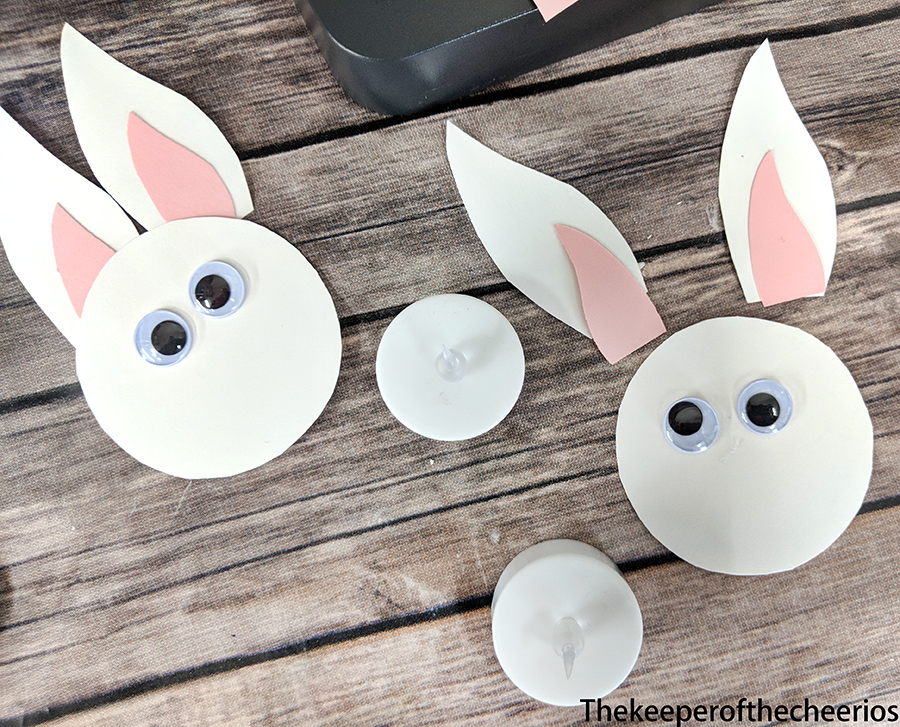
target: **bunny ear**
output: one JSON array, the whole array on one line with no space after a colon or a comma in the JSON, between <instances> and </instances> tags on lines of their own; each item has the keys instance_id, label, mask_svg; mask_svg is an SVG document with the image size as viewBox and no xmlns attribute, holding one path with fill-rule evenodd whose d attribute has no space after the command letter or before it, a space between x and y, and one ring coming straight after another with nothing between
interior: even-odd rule
<instances>
[{"instance_id":1,"label":"bunny ear","mask_svg":"<svg viewBox=\"0 0 900 727\"><path fill-rule=\"evenodd\" d=\"M84 299L99 270L110 256L138 234L132 222L108 195L51 155L4 111L0 108L0 237L12 268L31 295L52 321L73 345L77 345L79 318Z\"/></svg>"},{"instance_id":2,"label":"bunny ear","mask_svg":"<svg viewBox=\"0 0 900 727\"><path fill-rule=\"evenodd\" d=\"M140 224L149 230L170 220L206 216L244 217L253 208L240 160L213 122L188 99L119 63L67 24L62 31L61 52L64 80L71 113L79 142L97 179Z\"/></svg>"},{"instance_id":3,"label":"bunny ear","mask_svg":"<svg viewBox=\"0 0 900 727\"><path fill-rule=\"evenodd\" d=\"M525 295L552 315L589 337L597 330L598 316L611 317L615 328L623 315L623 307L606 307L593 291L621 278L619 272L628 275L637 290L645 294L646 288L636 260L626 241L605 214L583 195L569 185L507 159L481 144L448 121L447 130L447 154L454 178L472 223L481 241L504 276ZM591 244L603 250L590 251L584 256L580 238L572 242L570 256L554 229L554 225L564 225L592 238ZM620 292L628 287L617 285L613 287ZM597 255L604 257L604 261L597 265Z\"/></svg>"},{"instance_id":4,"label":"bunny ear","mask_svg":"<svg viewBox=\"0 0 900 727\"><path fill-rule=\"evenodd\" d=\"M834 195L826 163L793 107L781 82L768 40L752 56L741 79L728 123L722 148L719 181L719 198L730 252L747 301L770 305L803 297L823 294L832 270L836 247L836 212Z\"/></svg>"},{"instance_id":5,"label":"bunny ear","mask_svg":"<svg viewBox=\"0 0 900 727\"><path fill-rule=\"evenodd\" d=\"M594 342L610 364L615 363L665 332L665 326L647 293L623 265L599 242L579 230L563 225L556 225L555 230L573 265L577 276L584 313Z\"/></svg>"}]
</instances>

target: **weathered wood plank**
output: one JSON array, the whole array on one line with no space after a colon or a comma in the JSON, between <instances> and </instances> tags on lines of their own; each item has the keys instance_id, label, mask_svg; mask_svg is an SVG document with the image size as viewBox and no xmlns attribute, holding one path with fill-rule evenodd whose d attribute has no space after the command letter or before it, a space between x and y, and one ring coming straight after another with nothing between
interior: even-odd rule
<instances>
[{"instance_id":1,"label":"weathered wood plank","mask_svg":"<svg viewBox=\"0 0 900 727\"><path fill-rule=\"evenodd\" d=\"M680 562L634 572L626 576L644 611L645 641L634 672L604 703L614 706L634 700L640 704L735 704L741 696L773 706L802 704L805 698L818 705L851 703L888 706L900 704L900 662L895 658L900 648L897 556L900 550L893 509L860 516L831 551L794 572L759 578L737 578L707 573ZM584 708L560 708L539 704L517 691L498 667L491 644L489 608L358 639L184 683L59 720L64 727L182 723L296 725L380 724L403 725L583 725Z\"/></svg>"},{"instance_id":2,"label":"weathered wood plank","mask_svg":"<svg viewBox=\"0 0 900 727\"><path fill-rule=\"evenodd\" d=\"M258 217L315 257L320 239L342 247L321 259L327 271L336 257L354 259L342 249L343 239L357 233L364 236L349 250L373 256L377 264L405 250L416 238L401 231L419 233L419 226L434 213L460 214L461 222L426 229L416 248L428 243L431 260L455 240L475 240L462 211L444 154L444 122L448 118L506 156L573 184L608 212L636 250L720 231L716 190L719 150L739 77L753 50L724 51L525 98L518 98L412 121L355 138L351 145L336 141L248 163L248 173L267 191L258 198ZM790 96L830 165L839 205L900 190L900 173L894 156L900 133L891 122L900 104L896 82L897 60L893 48L900 20L865 28L775 44L775 53ZM384 279L351 287L377 295L393 287ZM347 168L354 172L344 183L306 185L303 181L347 174ZM812 55L820 62L814 75L810 73L807 60ZM393 245L377 243L384 234Z\"/></svg>"},{"instance_id":3,"label":"weathered wood plank","mask_svg":"<svg viewBox=\"0 0 900 727\"><path fill-rule=\"evenodd\" d=\"M644 353L611 372L586 342L509 291L487 298L512 318L530 356L527 387L513 416L492 434L470 443L442 446L410 435L391 420L377 398L370 366L385 321L350 328L340 390L322 420L291 452L257 472L225 482L176 482L135 464L102 435L77 395L0 417L4 498L0 508L0 642L0 718L88 696L147 677L489 592L506 561L531 542L549 537L577 537L597 543L620 561L662 552L629 511L611 467L615 405ZM336 92L287 1L231 6L214 3L126 6L110 3L34 4L29 21L15 5L11 36L0 36L0 89L27 127L81 171L62 99L57 60L57 34L64 15L121 58L197 100L245 153L375 119ZM714 187L717 151L736 81L749 50L720 52L455 114L464 127L513 157L577 184L611 214L639 249L718 231ZM442 115L257 160L247 163L262 222L301 244L333 289L341 315L352 315L443 290L459 290L500 280L465 221L442 160ZM830 161L840 203L898 193L894 22L780 43L775 51L789 90ZM896 424L898 298L894 291L897 205L842 215L839 266L827 300L796 303L764 314L801 325L838 349L863 387L879 433L870 499L895 495L900 433ZM826 11L837 17L895 7L893 3L730 3L696 22L680 21L520 81L527 84L585 70L607 68L698 42L815 25ZM5 260L0 265L0 355L5 356L1 399L74 382L70 353L10 276ZM748 313L721 245L653 256L646 271L654 295L673 331L708 314ZM734 672L761 668L772 651L752 647L765 620L738 601L725 605L717 622L746 629L727 662ZM452 670L463 669L458 695L448 695L451 710L465 694L491 720L533 709L514 693L499 713L466 663L473 646L462 640ZM728 599L728 579L673 610L673 631L703 626L696 599ZM404 693L374 690L357 711L376 720L388 710L402 721ZM341 686L310 713L287 711L280 719L322 724L321 709L344 714ZM392 677L379 641L366 669L416 690L408 665ZM235 721L258 719L261 708L240 683L225 695L250 710ZM821 605L846 593L824 588L811 603L846 622L851 607ZM784 664L807 664L787 653L774 672L784 685L804 684ZM880 662L855 672L864 687L880 683ZM704 679L680 672L685 692L703 694ZM793 631L813 640L820 632L795 613ZM798 643L782 628L766 647ZM827 640L828 653L813 651L821 661L843 651ZM200 698L205 722L221 713ZM692 652L674 671L709 655ZM487 689L504 689L496 669ZM810 84L809 57L821 64ZM693 585L677 572L668 584ZM655 674L646 693L661 693ZM311 672L331 665L317 656ZM163 38L148 52L147 37Z\"/></svg>"},{"instance_id":4,"label":"weathered wood plank","mask_svg":"<svg viewBox=\"0 0 900 727\"><path fill-rule=\"evenodd\" d=\"M239 4L200 0L175 4L159 0L126 5L114 1L86 2L79 0L57 3L45 1L4 3L0 24L6 31L0 43L0 84L3 106L33 131L45 130L39 137L66 162L88 172L77 146L66 106L59 61L59 33L64 22L70 22L122 62L190 97L215 120L238 150L245 151L315 134L329 127L351 126L377 117L348 100L334 82L291 0L258 0Z\"/></svg>"},{"instance_id":5,"label":"weathered wood plank","mask_svg":"<svg viewBox=\"0 0 900 727\"><path fill-rule=\"evenodd\" d=\"M89 1L10 0L0 10L0 102L65 161L86 172L66 110L58 56L59 32L64 21L72 23L120 60L188 96L215 120L240 152L245 153L316 137L349 127L377 121L383 118L356 105L338 88L291 0L254 0L237 5L206 0L172 4L163 0L150 0L125 6L113 0ZM822 32L822 28L869 22L898 8L897 0L795 0L791 3L762 0L728 0L691 16L674 21L502 84L501 90L524 88L580 74L642 62L665 62L667 57L699 45L739 43L748 38Z\"/></svg>"},{"instance_id":6,"label":"weathered wood plank","mask_svg":"<svg viewBox=\"0 0 900 727\"><path fill-rule=\"evenodd\" d=\"M511 100L453 114L461 125L511 157L572 182L605 209L637 251L721 231L716 192L718 151L737 80L750 51L745 49L714 54L528 98ZM405 303L430 293L462 290L503 280L475 237L460 205L443 153L443 115L384 130L248 162L246 166L258 207L254 218L298 245L324 277L342 317ZM900 132L891 120L900 104L893 47L900 20L876 26L778 44L776 50L789 90L831 165L839 204L900 192ZM75 382L71 351L29 300L0 254L0 312L0 342L6 373L0 384L0 400ZM823 63L813 82L804 62L812 55Z\"/></svg>"},{"instance_id":7,"label":"weathered wood plank","mask_svg":"<svg viewBox=\"0 0 900 727\"><path fill-rule=\"evenodd\" d=\"M519 330L529 359L525 391L513 414L496 431L467 443L438 443L420 439L392 420L379 400L370 369L385 320L353 327L345 338L347 353L341 386L321 421L285 455L257 471L225 481L180 482L138 466L101 434L80 397L14 413L0 419L0 467L9 483L0 512L0 547L9 581L0 673L0 717L85 696L154 674L279 645L487 592L507 561L530 542L551 537L595 538L619 562L664 552L637 521L617 482L613 449L615 408L646 350L613 368L604 363L590 345L512 291L489 296ZM844 357L869 402L878 438L870 501L898 494L895 472L900 458L897 304L891 233L900 203L841 215L841 247L829 296L763 311L745 306L722 245L669 252L649 261L644 273L672 331L704 318L709 314L760 314L800 326L822 338ZM34 682L37 673L56 675L49 684ZM90 658L100 648L105 656L100 664ZM90 460L90 480L81 474Z\"/></svg>"}]
</instances>

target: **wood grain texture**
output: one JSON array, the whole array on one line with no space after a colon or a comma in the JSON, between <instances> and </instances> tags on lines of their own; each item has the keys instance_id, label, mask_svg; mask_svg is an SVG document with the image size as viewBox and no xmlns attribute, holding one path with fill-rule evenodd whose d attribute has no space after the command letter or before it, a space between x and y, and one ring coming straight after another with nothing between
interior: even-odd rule
<instances>
[{"instance_id":1,"label":"wood grain texture","mask_svg":"<svg viewBox=\"0 0 900 727\"><path fill-rule=\"evenodd\" d=\"M391 419L374 389L370 364L386 321L357 326L346 333L343 381L322 419L299 444L267 466L227 481L180 482L135 464L100 432L80 397L14 413L2 418L13 438L37 428L49 429L24 451L5 447L0 464L12 483L0 528L11 592L0 685L9 686L10 714L33 711L42 699L58 703L200 663L225 659L489 593L505 564L524 547L544 539L565 536L597 541L620 563L664 553L637 520L622 493L614 467L613 439L616 408L626 385L649 349L610 368L589 343L511 291L486 297L511 319L529 353L525 391L513 414L497 430L468 443L447 444L421 440ZM894 475L900 455L900 433L894 419L898 395L894 272L883 267L888 216L881 207L842 215L841 250L828 296L765 312L820 336L846 360L870 407L878 439L870 502L900 495ZM724 315L748 313L722 244L658 256L644 267L650 289L674 331L704 318L707 306ZM34 672L60 675L35 693L29 690ZM59 428L78 434L61 440ZM90 660L99 647L104 660ZM90 461L90 477L79 476Z\"/></svg>"},{"instance_id":2,"label":"wood grain texture","mask_svg":"<svg viewBox=\"0 0 900 727\"><path fill-rule=\"evenodd\" d=\"M398 124L353 104L337 86L291 0L254 0L238 4L201 0L178 3L155 0L124 4L109 0L90 2L83 0L5 2L0 13L0 103L35 134L41 129L50 149L86 173L87 169L77 148L65 103L58 53L61 24L69 22L123 62L189 97L213 118L240 153L247 155L280 145L304 144L350 127L375 123ZM627 66L664 63L687 53L702 53L706 46L724 47L759 43L766 34L774 38L821 33L850 24L870 23L900 11L897 0L728 0L699 12L515 79L462 104L479 104L496 92L528 94L536 84L576 83L583 74L615 73Z\"/></svg>"},{"instance_id":3,"label":"wood grain texture","mask_svg":"<svg viewBox=\"0 0 900 727\"><path fill-rule=\"evenodd\" d=\"M736 84L751 50L717 52L696 58L452 114L463 128L510 157L572 183L604 209L639 254L663 245L721 232L716 196L718 152ZM443 152L444 113L343 140L337 140L248 162L246 168L257 209L252 218L298 245L323 276L343 317L408 303L430 293L465 290L503 281L474 234L458 198ZM900 187L900 129L890 120L900 107L892 63L894 39L900 30L900 20L776 45L775 52L791 96L829 162L839 205L894 194ZM0 314L6 306L16 311L0 318L0 350L6 373L0 385L0 401L75 382L72 351L32 302L0 254ZM811 86L803 64L808 57L822 58L823 65ZM834 108L843 108L847 118L835 117ZM859 84L844 83L846 77L858 77Z\"/></svg>"},{"instance_id":4,"label":"wood grain texture","mask_svg":"<svg viewBox=\"0 0 900 727\"><path fill-rule=\"evenodd\" d=\"M895 658L900 646L896 625L900 617L900 603L895 595L900 583L893 556L900 544L891 511L862 515L833 548L817 560L791 573L743 580L705 573L680 562L647 569L626 576L644 610L645 640L634 672L604 703L614 706L634 700L639 704L735 704L742 696L774 705L858 703L900 705L900 662ZM419 624L185 683L59 721L65 727L213 722L228 725L252 724L261 713L271 725L313 724L470 725L522 724L583 725L585 709L544 706L520 694L499 669L491 645L489 609L485 607L439 621Z\"/></svg>"},{"instance_id":5,"label":"wood grain texture","mask_svg":"<svg viewBox=\"0 0 900 727\"><path fill-rule=\"evenodd\" d=\"M319 422L283 456L251 473L221 481L179 481L136 464L102 433L78 392L71 350L29 299L0 255L0 717L34 723L75 709L72 721L93 724L336 724L343 721L397 724L575 724L581 715L544 708L515 692L492 662L486 600L504 566L522 549L545 538L570 537L594 543L627 568L649 623L639 668L615 698L725 700L742 689L766 697L809 695L839 701L877 694L896 682L893 508L861 516L834 549L794 574L751 580L717 577L667 560L666 552L638 522L617 481L613 440L616 410L626 385L652 346L610 368L587 341L506 287L465 219L443 156L443 122L448 118L515 160L573 183L604 208L639 253L652 296L672 332L713 315L758 315L801 327L833 346L859 382L876 426L876 460L867 508L898 503L900 299L896 283L900 252L900 145L896 42L900 4L884 2L728 2L505 84L447 110L408 119L383 119L356 107L336 88L289 1L128 3L66 1L0 8L0 102L56 154L85 172L66 113L58 65L58 26L67 18L118 58L191 97L220 124L243 158L257 207L254 219L295 243L323 275L343 319L345 355L338 390ZM770 33L787 90L830 164L839 205L839 252L828 296L765 310L744 304L724 245L715 192L718 152L734 90L753 43ZM523 340L527 358L526 387L512 415L494 431L469 443L436 443L416 437L393 420L378 397L372 367L379 339L395 308L428 294L472 289L508 316ZM408 666L416 645L423 647L423 667Z\"/></svg>"}]
</instances>

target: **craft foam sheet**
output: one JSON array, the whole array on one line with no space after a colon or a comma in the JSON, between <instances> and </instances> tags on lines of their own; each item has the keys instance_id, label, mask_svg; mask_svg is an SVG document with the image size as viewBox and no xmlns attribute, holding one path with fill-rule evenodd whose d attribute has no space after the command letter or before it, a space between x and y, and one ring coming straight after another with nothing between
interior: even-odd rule
<instances>
[{"instance_id":1,"label":"craft foam sheet","mask_svg":"<svg viewBox=\"0 0 900 727\"><path fill-rule=\"evenodd\" d=\"M624 238L602 211L580 192L568 185L508 159L486 147L448 121L447 128L447 155L456 184L476 233L493 260L507 280L535 303L560 320L590 338L591 332L583 311L580 291L574 268L553 226L563 224L585 233L604 246L638 283L642 291L647 291L636 260Z\"/></svg>"},{"instance_id":2,"label":"craft foam sheet","mask_svg":"<svg viewBox=\"0 0 900 727\"><path fill-rule=\"evenodd\" d=\"M759 302L760 298L751 260L750 233L750 212L751 192L761 163L770 151L786 200L816 247L826 283L831 274L836 250L836 212L834 195L826 163L790 101L779 76L768 40L751 57L740 82L730 115L722 147L719 178L719 199L729 248L747 302Z\"/></svg>"},{"instance_id":3,"label":"craft foam sheet","mask_svg":"<svg viewBox=\"0 0 900 727\"><path fill-rule=\"evenodd\" d=\"M0 110L0 240L14 271L30 294L54 324L73 345L78 345L79 319L57 266L53 243L53 221L58 205L81 226L116 251L138 236L137 230L124 212L106 193L58 160L16 123L4 110Z\"/></svg>"},{"instance_id":4,"label":"craft foam sheet","mask_svg":"<svg viewBox=\"0 0 900 727\"><path fill-rule=\"evenodd\" d=\"M665 332L665 327L654 305L647 294L631 275L605 247L589 236L573 228L556 224L555 229L576 271L584 311L593 339L609 363L615 363Z\"/></svg>"},{"instance_id":5,"label":"craft foam sheet","mask_svg":"<svg viewBox=\"0 0 900 727\"><path fill-rule=\"evenodd\" d=\"M101 269L113 255L114 251L80 224L59 205L55 208L51 226L54 252L58 272L62 278L71 302L76 314L80 317L88 293Z\"/></svg>"},{"instance_id":6,"label":"craft foam sheet","mask_svg":"<svg viewBox=\"0 0 900 727\"><path fill-rule=\"evenodd\" d=\"M860 509L872 471L873 430L866 406L849 371L825 343L798 329L769 321L745 318L717 318L699 323L671 336L648 357L629 384L619 410L615 448L622 484L641 521L662 544L690 563L709 570L742 575L771 573L792 569L819 554L838 538ZM687 397L698 397L713 407L719 419L719 436L705 452L687 454L672 447L663 434L663 422L671 405ZM787 389L793 400L793 414L784 429L772 435L748 431L737 414L737 398L745 386L760 379L775 380Z\"/></svg>"},{"instance_id":7,"label":"craft foam sheet","mask_svg":"<svg viewBox=\"0 0 900 727\"><path fill-rule=\"evenodd\" d=\"M77 373L87 401L103 429L132 456L151 467L184 478L227 476L254 468L283 453L319 416L335 389L341 357L341 337L337 316L330 296L316 271L290 244L276 234L250 222L220 218L201 218L172 222L148 232L117 253L101 271L85 302L81 340L76 357ZM135 352L135 329L144 316L158 309L176 313L188 322L194 342L185 359L171 366L153 366ZM246 284L246 299L234 314L221 318L205 315L193 305L190 281L195 271L209 261L224 261L239 270Z\"/></svg>"},{"instance_id":8,"label":"craft foam sheet","mask_svg":"<svg viewBox=\"0 0 900 727\"><path fill-rule=\"evenodd\" d=\"M235 217L242 217L252 211L250 193L238 158L215 124L195 105L185 97L145 77L114 59L67 24L62 32L61 55L66 93L78 140L97 179L142 226L149 230L165 222L166 218L154 202L136 164L146 150L146 129L135 127L134 116L157 132L210 165L221 179L231 196ZM135 156L134 161L128 165L121 162ZM145 174L157 177L145 168Z\"/></svg>"},{"instance_id":9,"label":"craft foam sheet","mask_svg":"<svg viewBox=\"0 0 900 727\"><path fill-rule=\"evenodd\" d=\"M779 179L772 152L768 152L758 168L751 192L748 230L752 271L757 291L763 305L771 305L799 298L824 294L826 287L824 272L818 252L810 235L792 209Z\"/></svg>"},{"instance_id":10,"label":"craft foam sheet","mask_svg":"<svg viewBox=\"0 0 900 727\"><path fill-rule=\"evenodd\" d=\"M575 3L578 0L535 0L535 4L545 21L548 21Z\"/></svg>"}]
</instances>

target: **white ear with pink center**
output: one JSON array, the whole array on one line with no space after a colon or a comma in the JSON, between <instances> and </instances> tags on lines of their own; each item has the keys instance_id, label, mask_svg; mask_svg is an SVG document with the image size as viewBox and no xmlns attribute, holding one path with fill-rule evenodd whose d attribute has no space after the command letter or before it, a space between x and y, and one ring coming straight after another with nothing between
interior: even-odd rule
<instances>
[{"instance_id":1,"label":"white ear with pink center","mask_svg":"<svg viewBox=\"0 0 900 727\"><path fill-rule=\"evenodd\" d=\"M145 228L151 229L171 220L206 216L243 217L252 210L252 202L239 159L219 129L199 108L186 98L118 62L67 24L62 32L61 55L67 96L78 140L97 179L124 208Z\"/></svg>"},{"instance_id":2,"label":"white ear with pink center","mask_svg":"<svg viewBox=\"0 0 900 727\"><path fill-rule=\"evenodd\" d=\"M722 146L719 182L719 197L729 249L747 302L761 301L766 306L804 297L823 294L832 270L836 247L836 212L834 195L826 163L789 99L777 71L768 40L754 54L747 65L737 91Z\"/></svg>"},{"instance_id":3,"label":"white ear with pink center","mask_svg":"<svg viewBox=\"0 0 900 727\"><path fill-rule=\"evenodd\" d=\"M593 340L612 364L666 331L649 297L636 258L619 230L597 206L572 186L512 161L491 150L448 122L446 143L448 159L458 189L475 231L492 259L510 283L547 312Z\"/></svg>"},{"instance_id":4,"label":"white ear with pink center","mask_svg":"<svg viewBox=\"0 0 900 727\"><path fill-rule=\"evenodd\" d=\"M54 324L74 346L78 342L81 312L87 293L100 270L112 254L138 235L135 227L118 205L103 191L54 157L13 120L4 110L0 110L0 238L12 268L30 294Z\"/></svg>"}]
</instances>

